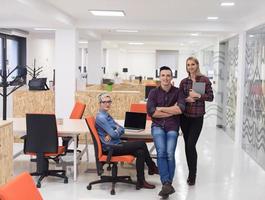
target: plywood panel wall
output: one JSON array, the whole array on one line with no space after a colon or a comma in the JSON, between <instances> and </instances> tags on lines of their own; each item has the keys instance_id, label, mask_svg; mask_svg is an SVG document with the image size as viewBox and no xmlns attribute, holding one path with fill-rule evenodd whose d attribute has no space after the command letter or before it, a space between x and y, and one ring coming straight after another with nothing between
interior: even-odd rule
<instances>
[{"instance_id":1,"label":"plywood panel wall","mask_svg":"<svg viewBox=\"0 0 265 200\"><path fill-rule=\"evenodd\" d=\"M0 123L0 185L4 184L12 177L13 173L13 133L12 122L2 121Z\"/></svg>"}]
</instances>

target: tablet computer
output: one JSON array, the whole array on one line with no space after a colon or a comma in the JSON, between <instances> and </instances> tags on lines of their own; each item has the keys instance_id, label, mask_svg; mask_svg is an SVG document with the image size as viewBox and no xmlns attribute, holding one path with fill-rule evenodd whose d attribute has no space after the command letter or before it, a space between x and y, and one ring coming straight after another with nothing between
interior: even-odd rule
<instances>
[{"instance_id":1,"label":"tablet computer","mask_svg":"<svg viewBox=\"0 0 265 200\"><path fill-rule=\"evenodd\" d=\"M206 86L205 82L193 82L192 89L196 92L202 95L205 94L205 84Z\"/></svg>"}]
</instances>

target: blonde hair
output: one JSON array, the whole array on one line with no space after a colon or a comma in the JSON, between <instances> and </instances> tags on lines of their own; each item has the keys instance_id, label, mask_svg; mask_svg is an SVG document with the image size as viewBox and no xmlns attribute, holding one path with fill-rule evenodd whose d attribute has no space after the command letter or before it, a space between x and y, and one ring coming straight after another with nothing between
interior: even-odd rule
<instances>
[{"instance_id":1,"label":"blonde hair","mask_svg":"<svg viewBox=\"0 0 265 200\"><path fill-rule=\"evenodd\" d=\"M186 70L189 76L190 76L190 73L187 68L187 62L190 61L194 61L196 64L197 65L196 76L202 76L204 75L200 72L200 68L198 59L192 56L190 58L189 56L186 60Z\"/></svg>"},{"instance_id":2,"label":"blonde hair","mask_svg":"<svg viewBox=\"0 0 265 200\"><path fill-rule=\"evenodd\" d=\"M100 104L103 100L103 98L108 97L111 99L110 95L109 94L104 92L104 93L99 94L98 97L98 101Z\"/></svg>"}]
</instances>

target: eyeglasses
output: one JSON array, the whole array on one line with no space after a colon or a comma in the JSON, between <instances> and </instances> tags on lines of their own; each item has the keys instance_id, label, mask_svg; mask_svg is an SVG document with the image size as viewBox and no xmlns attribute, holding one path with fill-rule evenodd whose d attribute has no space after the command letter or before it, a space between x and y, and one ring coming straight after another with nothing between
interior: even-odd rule
<instances>
[{"instance_id":1,"label":"eyeglasses","mask_svg":"<svg viewBox=\"0 0 265 200\"><path fill-rule=\"evenodd\" d=\"M105 104L109 103L110 105L112 103L111 99L110 101L101 101L101 103Z\"/></svg>"}]
</instances>

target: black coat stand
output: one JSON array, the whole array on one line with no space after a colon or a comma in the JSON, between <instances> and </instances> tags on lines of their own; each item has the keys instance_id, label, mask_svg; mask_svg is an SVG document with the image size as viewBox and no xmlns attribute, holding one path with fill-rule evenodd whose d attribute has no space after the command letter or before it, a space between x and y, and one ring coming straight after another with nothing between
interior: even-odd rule
<instances>
[{"instance_id":1,"label":"black coat stand","mask_svg":"<svg viewBox=\"0 0 265 200\"><path fill-rule=\"evenodd\" d=\"M9 82L7 80L10 75L16 70L20 69L19 65L15 68L9 73L7 73L6 62L7 60L6 51L3 51L3 61L4 59L2 73L0 73L1 79L2 77L2 82L0 82L0 86L3 88L1 93L0 94L3 98L3 120L6 120L7 108L7 97L12 93L19 88L24 85L25 79L27 72L26 68L22 68L25 70L20 70L18 76L13 80ZM12 85L12 86L15 85L10 92L7 92L7 88ZM4 49L6 45L4 43Z\"/></svg>"}]
</instances>

